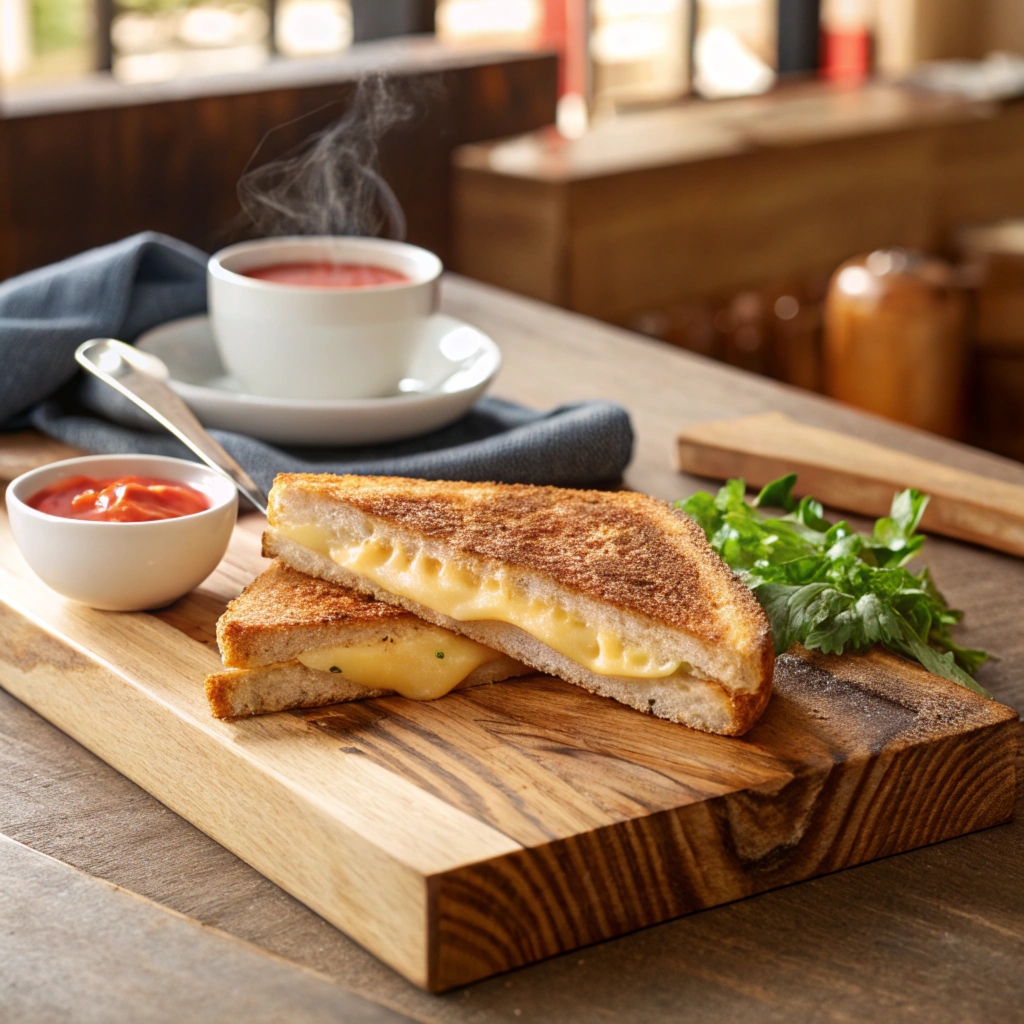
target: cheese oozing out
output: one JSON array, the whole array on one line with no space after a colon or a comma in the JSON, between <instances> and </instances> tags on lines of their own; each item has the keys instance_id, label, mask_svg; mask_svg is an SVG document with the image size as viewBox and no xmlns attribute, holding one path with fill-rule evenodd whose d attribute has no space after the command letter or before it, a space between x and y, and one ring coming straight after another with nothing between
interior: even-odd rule
<instances>
[{"instance_id":1,"label":"cheese oozing out","mask_svg":"<svg viewBox=\"0 0 1024 1024\"><path fill-rule=\"evenodd\" d=\"M480 574L429 555L421 549L411 557L401 543L372 535L364 538L346 538L328 535L320 526L312 525L275 527L281 535L331 558L335 563L362 576L392 594L407 598L458 621L496 620L519 627L554 650L597 674L620 677L650 679L678 675L689 678L695 674L690 664L678 658L662 656L624 642L615 632L586 622L583 618L545 597L529 595L514 584L507 569Z\"/></svg>"},{"instance_id":2,"label":"cheese oozing out","mask_svg":"<svg viewBox=\"0 0 1024 1024\"><path fill-rule=\"evenodd\" d=\"M490 648L440 627L424 624L413 632L395 637L385 635L369 644L339 645L321 648L298 655L296 660L311 669L341 673L342 678L368 689L393 690L405 697L417 700L431 700L446 695L478 667L502 656Z\"/></svg>"}]
</instances>

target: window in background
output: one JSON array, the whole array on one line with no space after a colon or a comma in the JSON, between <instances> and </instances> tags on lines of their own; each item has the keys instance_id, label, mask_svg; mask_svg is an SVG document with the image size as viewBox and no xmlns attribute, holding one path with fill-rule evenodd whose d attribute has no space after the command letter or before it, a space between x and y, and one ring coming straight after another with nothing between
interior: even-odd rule
<instances>
[{"instance_id":1,"label":"window in background","mask_svg":"<svg viewBox=\"0 0 1024 1024\"><path fill-rule=\"evenodd\" d=\"M273 37L274 49L287 56L319 55L344 51L352 43L354 32L353 4L345 0L239 0L0 0L0 81L10 83L65 78L111 67L116 77L129 82L164 80L186 75L227 73L255 69L269 58ZM355 0L361 2L365 34L372 36L382 13L395 13L380 0ZM404 7L397 13L416 28ZM426 7L425 0L418 0L415 12Z\"/></svg>"},{"instance_id":2,"label":"window in background","mask_svg":"<svg viewBox=\"0 0 1024 1024\"><path fill-rule=\"evenodd\" d=\"M95 57L95 21L92 0L0 0L0 80L39 79L75 75L91 70Z\"/></svg>"},{"instance_id":3,"label":"window in background","mask_svg":"<svg viewBox=\"0 0 1024 1024\"><path fill-rule=\"evenodd\" d=\"M693 84L696 91L706 98L720 98L765 93L776 81L777 29L777 0L696 0L697 22L694 43L694 65Z\"/></svg>"},{"instance_id":4,"label":"window in background","mask_svg":"<svg viewBox=\"0 0 1024 1024\"><path fill-rule=\"evenodd\" d=\"M275 40L278 51L287 56L300 56L335 53L347 48L353 41L353 14L349 0L278 0L275 21Z\"/></svg>"},{"instance_id":5,"label":"window in background","mask_svg":"<svg viewBox=\"0 0 1024 1024\"><path fill-rule=\"evenodd\" d=\"M593 22L590 43L593 80L593 103L595 112L613 111L624 106L677 99L687 91L689 54L689 0L593 0Z\"/></svg>"},{"instance_id":6,"label":"window in background","mask_svg":"<svg viewBox=\"0 0 1024 1024\"><path fill-rule=\"evenodd\" d=\"M183 75L235 72L259 67L269 56L269 19L265 0L202 0L196 3L183 3L179 0L119 0L111 25L114 73L120 79L130 82L165 80Z\"/></svg>"},{"instance_id":7,"label":"window in background","mask_svg":"<svg viewBox=\"0 0 1024 1024\"><path fill-rule=\"evenodd\" d=\"M533 47L543 42L544 12L542 0L439 0L436 15L436 30L439 37L452 44L513 46Z\"/></svg>"},{"instance_id":8,"label":"window in background","mask_svg":"<svg viewBox=\"0 0 1024 1024\"><path fill-rule=\"evenodd\" d=\"M558 125L563 134L574 138L586 130L591 112L610 113L621 107L677 98L687 90L690 0L439 0L437 11L437 35L448 43L532 47L547 46L561 53L560 92Z\"/></svg>"}]
</instances>

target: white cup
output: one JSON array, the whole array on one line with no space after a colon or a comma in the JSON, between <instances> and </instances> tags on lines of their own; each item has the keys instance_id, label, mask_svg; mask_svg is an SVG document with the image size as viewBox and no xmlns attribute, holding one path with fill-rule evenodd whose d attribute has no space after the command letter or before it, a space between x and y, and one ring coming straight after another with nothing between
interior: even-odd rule
<instances>
[{"instance_id":1,"label":"white cup","mask_svg":"<svg viewBox=\"0 0 1024 1024\"><path fill-rule=\"evenodd\" d=\"M208 301L214 336L224 367L254 394L279 398L338 399L379 397L394 394L411 361L425 320L437 311L441 262L432 252L404 243L381 239L325 236L268 238L233 245L213 255L208 262ZM245 272L272 265L310 261L375 265L400 272L408 281L352 288L317 287L276 282L245 276Z\"/></svg>"}]
</instances>

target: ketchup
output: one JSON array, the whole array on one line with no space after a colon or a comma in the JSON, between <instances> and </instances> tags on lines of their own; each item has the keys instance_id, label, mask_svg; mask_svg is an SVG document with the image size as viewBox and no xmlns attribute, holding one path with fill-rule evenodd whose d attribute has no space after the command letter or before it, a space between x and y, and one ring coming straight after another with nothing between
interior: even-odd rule
<instances>
[{"instance_id":1,"label":"ketchup","mask_svg":"<svg viewBox=\"0 0 1024 1024\"><path fill-rule=\"evenodd\" d=\"M30 507L47 514L64 518L109 522L131 523L170 519L202 512L211 506L206 494L182 482L159 478L128 476L116 479L98 480L79 475L65 479L32 495L27 502Z\"/></svg>"},{"instance_id":2,"label":"ketchup","mask_svg":"<svg viewBox=\"0 0 1024 1024\"><path fill-rule=\"evenodd\" d=\"M244 276L275 283L324 288L360 288L402 283L410 280L408 276L393 269L373 264L339 263L324 261L300 262L268 265L243 271Z\"/></svg>"}]
</instances>

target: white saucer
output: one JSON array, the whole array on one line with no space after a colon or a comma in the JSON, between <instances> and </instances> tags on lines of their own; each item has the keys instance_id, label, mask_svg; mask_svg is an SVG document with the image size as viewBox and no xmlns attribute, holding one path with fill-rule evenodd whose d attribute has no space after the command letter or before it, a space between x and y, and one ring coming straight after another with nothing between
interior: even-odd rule
<instances>
[{"instance_id":1,"label":"white saucer","mask_svg":"<svg viewBox=\"0 0 1024 1024\"><path fill-rule=\"evenodd\" d=\"M312 400L274 398L245 393L237 381L226 375L215 346L208 316L202 315L172 321L143 334L135 346L160 358L170 371L169 385L190 407L205 426L239 432L274 443L333 446L381 443L424 434L453 422L465 414L490 384L502 364L499 347L479 330L452 317L436 314L425 322L422 339L402 389L426 385L431 390L370 399Z\"/></svg>"}]
</instances>

